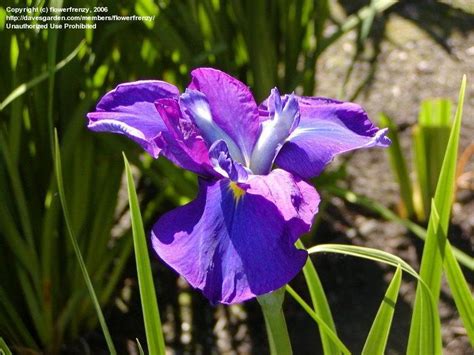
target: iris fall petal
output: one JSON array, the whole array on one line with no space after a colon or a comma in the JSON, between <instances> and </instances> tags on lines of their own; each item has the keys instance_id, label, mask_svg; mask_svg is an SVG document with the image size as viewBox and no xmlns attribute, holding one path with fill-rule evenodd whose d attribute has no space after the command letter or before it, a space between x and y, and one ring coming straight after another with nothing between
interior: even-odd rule
<instances>
[{"instance_id":1,"label":"iris fall petal","mask_svg":"<svg viewBox=\"0 0 474 355\"><path fill-rule=\"evenodd\" d=\"M251 176L247 182L240 184L227 179L215 181L200 181L200 190L196 199L190 203L166 214L153 226L152 239L154 250L165 262L186 278L191 285L202 290L206 297L213 302L236 303L277 289L285 285L300 271L306 260L308 253L295 247L294 243L301 234L309 230L319 202L319 197L315 189L305 182L278 168L266 176Z\"/></svg>"}]
</instances>

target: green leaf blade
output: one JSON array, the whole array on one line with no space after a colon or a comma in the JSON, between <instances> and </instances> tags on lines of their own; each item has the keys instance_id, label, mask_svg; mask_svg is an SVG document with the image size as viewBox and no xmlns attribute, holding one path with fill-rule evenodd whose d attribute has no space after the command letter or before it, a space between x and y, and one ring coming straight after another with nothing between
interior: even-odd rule
<instances>
[{"instance_id":1,"label":"green leaf blade","mask_svg":"<svg viewBox=\"0 0 474 355\"><path fill-rule=\"evenodd\" d=\"M384 263L395 267L399 267L404 271L416 278L418 282L419 293L418 297L419 307L419 314L423 314L424 319L418 315L414 317L411 328L419 333L412 333L418 335L418 337L411 337L417 341L409 343L407 354L419 354L420 345L424 349L428 349L428 352L421 352L424 354L441 354L440 322L435 300L429 288L420 276L412 267L400 258L389 253L376 249L349 245L329 244L323 244L312 247L308 249L308 253L334 253L353 256ZM412 326L416 324L420 326Z\"/></svg>"},{"instance_id":2,"label":"green leaf blade","mask_svg":"<svg viewBox=\"0 0 474 355\"><path fill-rule=\"evenodd\" d=\"M474 301L469 286L455 257L449 241L446 241L444 257L444 267L446 274L446 278L458 311L462 320L468 335L470 342L474 347L474 319L472 316L474 313ZM443 233L442 229L438 228L439 224L439 213L436 205L433 200L432 207L432 211L434 222L436 225L438 233ZM441 238L446 238L445 236L441 236Z\"/></svg>"},{"instance_id":3,"label":"green leaf blade","mask_svg":"<svg viewBox=\"0 0 474 355\"><path fill-rule=\"evenodd\" d=\"M400 187L400 194L408 217L413 217L415 214L415 208L413 202L413 192L406 162L402 150L396 126L391 118L385 114L381 114L380 119L381 126L389 128L388 136L392 142L392 143L387 150L392 169L396 176Z\"/></svg>"},{"instance_id":4,"label":"green leaf blade","mask_svg":"<svg viewBox=\"0 0 474 355\"><path fill-rule=\"evenodd\" d=\"M400 217L383 205L367 197L356 194L351 191L335 186L325 186L324 189L332 194L342 198L351 203L359 205L377 214L386 220L395 222L403 226L416 236L422 240L426 240L426 229L411 221ZM474 272L474 259L466 253L455 247L451 246L451 248L458 262L463 266Z\"/></svg>"},{"instance_id":5,"label":"green leaf blade","mask_svg":"<svg viewBox=\"0 0 474 355\"><path fill-rule=\"evenodd\" d=\"M3 355L12 355L12 353L6 343L2 337L0 337L0 354Z\"/></svg>"},{"instance_id":6,"label":"green leaf blade","mask_svg":"<svg viewBox=\"0 0 474 355\"><path fill-rule=\"evenodd\" d=\"M474 347L474 301L468 284L455 257L451 246L448 241L446 245L445 258L445 264L446 278L458 311L462 320L472 346Z\"/></svg>"},{"instance_id":7,"label":"green leaf blade","mask_svg":"<svg viewBox=\"0 0 474 355\"><path fill-rule=\"evenodd\" d=\"M325 294L324 289L314 266L314 265L309 257L303 269L304 276L306 281L311 298L314 310L330 329L336 334L337 334L335 325L326 295ZM321 341L324 353L331 354L337 354L341 352L340 347L335 344L327 334L327 332L322 331L320 325L320 333ZM298 240L296 244L297 248L306 249L300 239Z\"/></svg>"},{"instance_id":8,"label":"green leaf blade","mask_svg":"<svg viewBox=\"0 0 474 355\"><path fill-rule=\"evenodd\" d=\"M76 238L70 222L69 212L64 190L61 157L59 141L56 129L54 135L54 157L55 171L59 196L62 207L65 222L68 235L71 243L87 288L93 304L107 344L110 354L114 355L117 354L106 323L91 280Z\"/></svg>"},{"instance_id":9,"label":"green leaf blade","mask_svg":"<svg viewBox=\"0 0 474 355\"><path fill-rule=\"evenodd\" d=\"M48 70L27 82L20 85L9 94L0 104L0 111L4 110L9 104L32 88L48 78L52 73ZM68 64L69 62L77 56L84 45L85 45L86 41L81 41L77 47L66 57L55 65L53 70L54 72L58 71Z\"/></svg>"},{"instance_id":10,"label":"green leaf blade","mask_svg":"<svg viewBox=\"0 0 474 355\"><path fill-rule=\"evenodd\" d=\"M389 286L370 330L363 349L362 351L362 355L384 354L391 326L400 287L402 272L400 266L398 266L396 271Z\"/></svg>"},{"instance_id":11,"label":"green leaf blade","mask_svg":"<svg viewBox=\"0 0 474 355\"><path fill-rule=\"evenodd\" d=\"M438 305L443 269L445 250L447 243L447 233L454 195L457 154L458 149L466 84L466 78L464 75L461 85L456 113L442 165L432 205L439 207L439 211L432 209L430 216L426 238L421 262L420 275L430 289L436 305ZM415 302L413 312L408 344L408 353L413 354L424 353L437 354L441 353L441 346L440 324L432 322L425 310L425 305L421 298L421 288L417 287ZM435 334L430 334L431 330Z\"/></svg>"},{"instance_id":12,"label":"green leaf blade","mask_svg":"<svg viewBox=\"0 0 474 355\"><path fill-rule=\"evenodd\" d=\"M150 354L165 354L165 346L157 302L152 274L143 224L134 182L130 166L124 153L124 161L127 180L127 184L131 218L136 261L139 286L145 329L147 338L148 350Z\"/></svg>"},{"instance_id":13,"label":"green leaf blade","mask_svg":"<svg viewBox=\"0 0 474 355\"><path fill-rule=\"evenodd\" d=\"M328 353L324 351L325 354L337 354L337 353L350 354L350 352L347 348L338 337L334 331L332 330L330 325L326 323L324 319L313 310L289 285L286 285L286 290L302 307L313 319L317 323L320 328L321 333L325 334L329 338L336 348L336 352L334 353Z\"/></svg>"}]
</instances>

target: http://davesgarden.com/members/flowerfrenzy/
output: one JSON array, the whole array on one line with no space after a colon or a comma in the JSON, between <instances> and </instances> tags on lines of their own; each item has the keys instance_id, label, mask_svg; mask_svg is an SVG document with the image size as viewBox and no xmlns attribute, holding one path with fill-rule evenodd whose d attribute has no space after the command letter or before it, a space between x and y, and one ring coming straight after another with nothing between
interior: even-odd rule
<instances>
[{"instance_id":1,"label":"http://davesgarden.com/members/flowerfrenzy/","mask_svg":"<svg viewBox=\"0 0 474 355\"><path fill-rule=\"evenodd\" d=\"M307 259L307 252L296 248L295 243L300 236L309 230L320 200L316 189L304 180L318 176L335 155L360 148L390 145L385 129L380 130L372 124L364 110L357 104L324 98L283 95L275 88L264 102L257 105L248 87L236 79L216 69L200 68L192 72L192 81L182 95L176 87L166 82L155 80L138 81L119 85L100 100L95 111L87 114L90 130L118 133L128 136L155 158L162 155L177 165L199 175L199 191L197 197L190 203L165 214L155 223L151 234L153 247L158 256L213 302L236 303L279 289L286 284L301 270Z\"/></svg>"}]
</instances>

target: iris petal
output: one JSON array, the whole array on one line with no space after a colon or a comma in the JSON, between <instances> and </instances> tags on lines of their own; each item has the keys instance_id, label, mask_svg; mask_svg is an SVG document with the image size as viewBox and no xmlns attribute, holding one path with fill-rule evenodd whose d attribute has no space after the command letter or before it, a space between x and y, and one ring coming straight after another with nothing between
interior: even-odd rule
<instances>
[{"instance_id":1,"label":"iris petal","mask_svg":"<svg viewBox=\"0 0 474 355\"><path fill-rule=\"evenodd\" d=\"M371 147L387 147L391 141L385 136L386 130L379 130L369 119L365 111L357 104L322 98L299 97L300 119L298 127L293 131L280 151L275 161L279 167L305 178L309 178L319 175L324 168L336 155L356 149Z\"/></svg>"},{"instance_id":2,"label":"iris petal","mask_svg":"<svg viewBox=\"0 0 474 355\"><path fill-rule=\"evenodd\" d=\"M262 122L262 127L261 132L253 151L250 166L251 170L256 174L268 174L279 151L287 138L299 123L299 109L297 100L294 95L287 95L282 99L277 88L273 88L268 100L269 106L269 115L268 119Z\"/></svg>"},{"instance_id":3,"label":"iris petal","mask_svg":"<svg viewBox=\"0 0 474 355\"><path fill-rule=\"evenodd\" d=\"M319 202L319 196L312 186L284 171L278 169L265 176L250 176L246 183L241 184L225 179L214 181L200 181L200 190L196 199L189 204L165 214L153 227L152 240L154 249L163 260L187 279L191 285L202 290L206 297L213 302L236 303L278 289L290 281L302 269L308 254L293 245L301 234L309 230Z\"/></svg>"},{"instance_id":4,"label":"iris petal","mask_svg":"<svg viewBox=\"0 0 474 355\"><path fill-rule=\"evenodd\" d=\"M94 131L117 133L127 136L139 144L150 154L154 157L158 157L160 150L155 139L167 128L155 108L154 103L157 100L163 98L177 98L179 91L175 86L162 81L149 81L138 81L130 83L118 85L115 89L104 95L96 107L96 111L87 114L89 121L88 128Z\"/></svg>"},{"instance_id":5,"label":"iris petal","mask_svg":"<svg viewBox=\"0 0 474 355\"><path fill-rule=\"evenodd\" d=\"M219 176L215 172L209 159L208 147L194 123L186 117L182 115L177 99L160 99L155 102L155 106L168 130L162 134L156 141L158 146L162 149L161 154L177 165L183 168L204 176Z\"/></svg>"},{"instance_id":6,"label":"iris petal","mask_svg":"<svg viewBox=\"0 0 474 355\"><path fill-rule=\"evenodd\" d=\"M244 163L244 158L239 148L231 137L225 132L221 128L215 121L211 112L208 100L204 94L195 90L187 89L185 93L180 96L180 105L183 112L188 115L190 119L194 122L199 129L201 133L208 143L210 145L219 140L225 141L233 158L239 162Z\"/></svg>"},{"instance_id":7,"label":"iris petal","mask_svg":"<svg viewBox=\"0 0 474 355\"><path fill-rule=\"evenodd\" d=\"M260 130L260 121L258 109L252 94L248 87L238 80L218 70L210 68L200 68L192 71L192 81L188 89L198 90L203 93L206 97L209 103L213 118L216 123L237 145L244 156L245 164L248 166L251 154Z\"/></svg>"},{"instance_id":8,"label":"iris petal","mask_svg":"<svg viewBox=\"0 0 474 355\"><path fill-rule=\"evenodd\" d=\"M226 142L222 140L218 140L213 144L209 150L209 156L212 164L215 170L224 177L230 178L232 181L245 182L248 178L249 172L238 162L233 160L229 152Z\"/></svg>"}]
</instances>

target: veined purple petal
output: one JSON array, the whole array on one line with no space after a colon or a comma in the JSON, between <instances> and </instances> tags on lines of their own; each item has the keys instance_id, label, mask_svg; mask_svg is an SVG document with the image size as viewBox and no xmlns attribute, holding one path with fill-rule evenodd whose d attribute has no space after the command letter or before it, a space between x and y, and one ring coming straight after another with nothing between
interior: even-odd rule
<instances>
[{"instance_id":1,"label":"veined purple petal","mask_svg":"<svg viewBox=\"0 0 474 355\"><path fill-rule=\"evenodd\" d=\"M178 88L166 82L148 80L146 81L138 81L119 85L113 90L104 95L97 105L95 112L91 112L87 114L89 121L88 128L94 131L117 133L127 136L139 144L150 154L157 159L160 150L155 140L161 132L166 130L165 125L155 108L154 102L159 99L164 98L177 98L179 94Z\"/></svg>"},{"instance_id":2,"label":"veined purple petal","mask_svg":"<svg viewBox=\"0 0 474 355\"><path fill-rule=\"evenodd\" d=\"M175 99L160 99L155 102L156 108L168 130L163 132L156 141L158 147L162 149L161 153L175 164L183 168L204 176L218 176L214 170L209 159L209 154L207 145L204 140L200 135L194 123L182 114L178 101Z\"/></svg>"},{"instance_id":3,"label":"veined purple petal","mask_svg":"<svg viewBox=\"0 0 474 355\"><path fill-rule=\"evenodd\" d=\"M243 155L247 166L255 143L259 133L259 118L258 109L252 94L247 86L238 80L218 70L210 68L200 68L192 71L192 81L188 88L202 92L207 97L212 114L212 118L221 129L236 143Z\"/></svg>"},{"instance_id":4,"label":"veined purple petal","mask_svg":"<svg viewBox=\"0 0 474 355\"><path fill-rule=\"evenodd\" d=\"M245 164L245 160L239 148L233 140L226 132L224 132L214 120L211 111L208 100L204 94L196 90L186 89L185 93L180 96L180 105L181 109L196 125L207 142L209 146L215 143L216 141L221 140L225 141L233 159Z\"/></svg>"},{"instance_id":5,"label":"veined purple petal","mask_svg":"<svg viewBox=\"0 0 474 355\"><path fill-rule=\"evenodd\" d=\"M212 302L235 303L278 289L290 281L302 268L307 258L307 251L299 250L293 245L301 234L309 230L319 202L319 197L315 189L307 183L285 171L278 169L265 176L250 176L246 183L238 183L225 179L214 181L200 180L200 190L196 199L189 204L165 214L153 227L152 240L154 249L163 260L187 279L192 286L200 289Z\"/></svg>"},{"instance_id":6,"label":"veined purple petal","mask_svg":"<svg viewBox=\"0 0 474 355\"><path fill-rule=\"evenodd\" d=\"M357 104L322 98L298 97L301 118L298 127L293 131L280 151L275 161L279 167L305 178L309 178L319 175L326 165L338 154L361 148L374 147L387 147L391 141L385 136L387 129L379 130L369 119L365 111Z\"/></svg>"}]
</instances>

